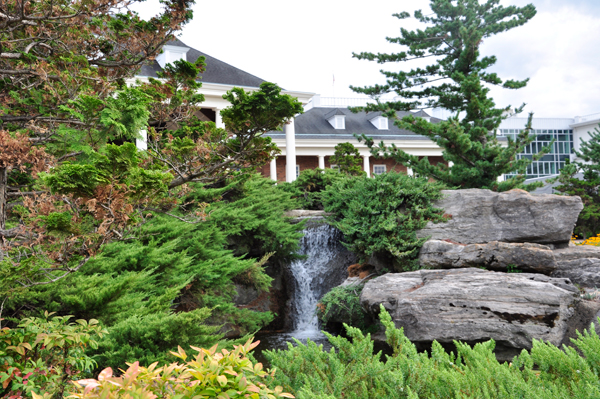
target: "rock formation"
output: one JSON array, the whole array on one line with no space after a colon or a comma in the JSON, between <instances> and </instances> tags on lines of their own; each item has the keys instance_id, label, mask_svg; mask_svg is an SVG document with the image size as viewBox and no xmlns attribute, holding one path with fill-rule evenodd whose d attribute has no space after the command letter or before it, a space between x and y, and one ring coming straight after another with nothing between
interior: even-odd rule
<instances>
[{"instance_id":1,"label":"rock formation","mask_svg":"<svg viewBox=\"0 0 600 399\"><path fill-rule=\"evenodd\" d=\"M382 275L365 283L360 299L364 309L375 320L381 303L389 311L396 325L403 328L408 338L417 344L428 345L434 340L451 345L454 340L472 343L495 339L497 347L496 354L501 359L510 359L522 349L531 349L532 339L541 339L557 345L568 344L576 329L583 330L600 315L600 302L582 300L578 287L600 287L600 248L568 246L582 203L580 198L554 195L532 195L520 189L498 194L489 190L468 189L444 192L444 198L434 205L443 209L448 220L444 223L430 223L417 233L417 237L431 237L421 248L419 256L420 271ZM373 257L379 262L368 261L378 271L390 268L385 258Z\"/></svg>"},{"instance_id":2,"label":"rock formation","mask_svg":"<svg viewBox=\"0 0 600 399\"><path fill-rule=\"evenodd\" d=\"M464 244L486 243L494 241L506 242L552 244L558 246L567 246L571 237L574 225L583 206L580 198L554 195L532 195L522 189L499 193L481 189L467 189L465 190L443 190L444 198L433 205L442 209L450 219L445 223L430 223L417 233L417 237L429 237L439 240L447 239Z\"/></svg>"},{"instance_id":3,"label":"rock formation","mask_svg":"<svg viewBox=\"0 0 600 399\"><path fill-rule=\"evenodd\" d=\"M496 354L501 359L510 359L522 349L531 349L532 339L542 339L557 345L561 344L579 298L578 291L568 279L553 278L537 274L521 273L501 273L472 268L447 270L428 270L384 275L366 282L361 295L361 305L374 317L378 312L381 303L390 313L397 327L403 327L407 338L416 343L429 343L435 340L441 343L451 343L455 340L472 343L495 339L497 347Z\"/></svg>"},{"instance_id":4,"label":"rock formation","mask_svg":"<svg viewBox=\"0 0 600 399\"><path fill-rule=\"evenodd\" d=\"M461 244L449 241L429 240L423 246L420 251L419 259L421 267L428 269L441 269L475 267L482 267L489 270L504 271L516 271L549 274L555 271L556 267L555 257L550 247L541 244L525 243L508 243L496 241L482 244Z\"/></svg>"}]
</instances>

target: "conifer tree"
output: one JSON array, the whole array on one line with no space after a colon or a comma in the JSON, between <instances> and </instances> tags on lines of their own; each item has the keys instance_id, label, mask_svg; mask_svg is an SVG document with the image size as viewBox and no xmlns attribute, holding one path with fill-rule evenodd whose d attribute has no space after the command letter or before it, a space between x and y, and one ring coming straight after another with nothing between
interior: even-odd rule
<instances>
[{"instance_id":1,"label":"conifer tree","mask_svg":"<svg viewBox=\"0 0 600 399\"><path fill-rule=\"evenodd\" d=\"M109 241L130 239L131 229L144 222L150 212L171 212L191 182L218 183L238 175L250 173L269 161L278 150L269 138L261 137L266 131L275 130L302 110L301 104L274 84L265 82L251 95L236 87L224 96L233 105L222 114L227 129L217 128L213 122L201 122L195 115L203 98L197 91L199 75L205 68L203 56L193 63L182 60L167 65L157 79L129 86L124 81L133 77L143 63L151 61L182 26L190 21L192 0L161 0L162 12L146 21L130 10L131 0L67 0L45 1L22 0L18 2L0 2L0 184L0 276L0 297L7 291L54 282L78 270ZM139 154L132 142L143 128L150 132L149 150ZM190 215L202 214L201 209L187 210Z\"/></svg>"},{"instance_id":2,"label":"conifer tree","mask_svg":"<svg viewBox=\"0 0 600 399\"><path fill-rule=\"evenodd\" d=\"M575 151L578 157L585 162L576 162L565 165L560 174L554 181L558 181L560 185L554 188L560 192L567 195L576 195L580 197L584 204L584 208L579 216L574 232L586 238L600 233L600 131L597 126L593 132L589 132L591 138L586 141L581 140L581 144L580 151ZM583 174L582 180L576 176L579 172Z\"/></svg>"},{"instance_id":3,"label":"conifer tree","mask_svg":"<svg viewBox=\"0 0 600 399\"><path fill-rule=\"evenodd\" d=\"M330 164L336 164L339 168L340 172L354 176L362 176L364 173L361 166L362 160L358 150L355 146L348 142L344 143L340 143L335 146L335 151L334 156L330 158Z\"/></svg>"},{"instance_id":4,"label":"conifer tree","mask_svg":"<svg viewBox=\"0 0 600 399\"><path fill-rule=\"evenodd\" d=\"M373 140L363 135L373 154L390 157L414 170L417 174L434 178L451 187L474 188L488 188L497 191L504 191L521 185L525 179L523 175L530 160L517 158L517 154L533 139L529 134L531 127L531 115L528 123L514 141L509 138L507 147L498 140L496 133L501 121L511 115L511 107L496 108L494 101L488 95L490 89L486 85L500 86L509 89L523 88L528 81L503 80L495 73L486 71L497 62L495 56L481 56L479 48L483 40L491 36L525 24L537 13L532 4L521 7L499 5L500 0L431 0L430 4L433 14L427 15L419 9L413 16L428 27L411 31L401 28L401 37L387 38L387 41L408 47L405 51L391 54L355 53L354 57L383 63L394 62L406 62L417 59L434 58L435 62L425 67L419 67L406 71L381 71L387 78L387 84L365 87L351 87L354 91L366 94L377 99L377 103L356 109L367 111L383 111L386 116L396 118L396 111L407 111L422 108L440 107L452 111L454 116L439 123L431 123L421 118L407 116L395 122L398 126L429 138L442 148L444 159L451 167L441 163L433 165L426 159L411 155L394 146L374 145ZM380 96L394 91L401 100L389 102L378 101ZM517 171L518 175L501 183L497 181L501 175ZM393 14L400 19L409 17L408 12ZM523 110L523 105L513 111L517 113Z\"/></svg>"}]
</instances>

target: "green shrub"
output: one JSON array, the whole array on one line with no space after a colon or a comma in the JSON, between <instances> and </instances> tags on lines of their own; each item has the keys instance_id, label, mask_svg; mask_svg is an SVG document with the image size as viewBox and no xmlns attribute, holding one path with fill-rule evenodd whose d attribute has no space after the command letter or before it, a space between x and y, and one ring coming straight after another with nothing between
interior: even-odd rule
<instances>
[{"instance_id":1,"label":"green shrub","mask_svg":"<svg viewBox=\"0 0 600 399\"><path fill-rule=\"evenodd\" d=\"M71 316L59 317L46 312L43 318L27 318L22 320L16 329L5 327L0 330L0 396L13 398L28 397L39 395L61 397L71 380L81 378L83 374L88 373L95 367L95 362L85 354L85 349L89 347L96 348L98 339L106 335L106 330L100 327L96 320L77 320L75 324L69 322Z\"/></svg>"},{"instance_id":2,"label":"green shrub","mask_svg":"<svg viewBox=\"0 0 600 399\"><path fill-rule=\"evenodd\" d=\"M225 325L236 326L241 335L253 333L273 320L272 312L258 312L235 306L236 283L253 287L260 292L269 290L272 279L265 272L265 261L294 258L303 224L291 224L282 213L295 205L289 194L278 190L269 179L253 178L220 188L197 188L189 194L190 200L196 197L212 198L214 202L189 209L190 214L201 208L206 214L206 220L197 224L188 223L160 214L154 216L136 232L137 239L115 242L105 246L101 254L89 261L81 270L51 285L39 286L8 302L7 307L12 311L24 307L16 316L21 317L36 314L38 309L46 309L84 319L97 318L111 333L99 342L99 349L90 351L100 368L111 367L116 368L136 360L148 365L156 361L165 363L177 345L210 347L223 338L221 327Z\"/></svg>"},{"instance_id":3,"label":"green shrub","mask_svg":"<svg viewBox=\"0 0 600 399\"><path fill-rule=\"evenodd\" d=\"M296 180L291 183L282 183L277 186L282 190L288 192L294 197L298 199L301 209L316 210L323 210L322 195L324 190L336 182L350 178L348 175L341 173L336 169L309 169L302 171Z\"/></svg>"},{"instance_id":4,"label":"green shrub","mask_svg":"<svg viewBox=\"0 0 600 399\"><path fill-rule=\"evenodd\" d=\"M320 321L326 325L331 322L338 323L343 323L364 330L372 326L369 318L362 309L360 302L360 295L364 286L361 284L359 285L351 285L335 287L324 295L319 302L317 309L317 315Z\"/></svg>"},{"instance_id":5,"label":"green shrub","mask_svg":"<svg viewBox=\"0 0 600 399\"><path fill-rule=\"evenodd\" d=\"M493 352L495 344L493 340L471 346L455 341L456 353L448 353L435 341L430 352L419 353L416 348L404 335L402 329L396 329L388 313L381 306L380 319L386 330L387 341L394 353L383 361L381 352L373 354L373 342L368 335L363 335L358 329L346 326L347 332L351 340L326 334L333 347L328 353L311 341L304 345L296 341L297 346L288 345L288 350L266 351L265 355L276 370L273 383L282 386L300 399L327 398L365 399L370 398L420 398L427 399L442 398L537 399L560 398L600 398L600 339L593 328L581 334L573 342L577 349L566 347L562 349L535 339L531 352L524 351L511 362L499 363Z\"/></svg>"},{"instance_id":6,"label":"green shrub","mask_svg":"<svg viewBox=\"0 0 600 399\"><path fill-rule=\"evenodd\" d=\"M336 165L341 173L356 176L364 176L367 174L362 169L363 160L357 148L351 143L346 142L344 143L340 143L335 146L335 153L329 160L330 163Z\"/></svg>"},{"instance_id":7,"label":"green shrub","mask_svg":"<svg viewBox=\"0 0 600 399\"><path fill-rule=\"evenodd\" d=\"M141 398L231 398L294 398L279 386L272 389L265 384L267 374L260 363L254 364L247 358L248 352L258 344L249 341L244 345L236 346L233 351L222 350L218 353L216 345L209 350L197 348L191 348L198 352L195 358L188 360L188 355L180 348L172 354L183 360L184 363L174 363L160 368L155 363L146 368L139 366L139 362L134 363L119 377L114 376L111 368L102 371L97 379L80 380L75 383L75 392L69 397L76 398L105 398L103 399L130 397Z\"/></svg>"},{"instance_id":8,"label":"green shrub","mask_svg":"<svg viewBox=\"0 0 600 399\"><path fill-rule=\"evenodd\" d=\"M426 178L416 178L400 173L391 172L369 178L346 179L335 183L325 191L322 198L326 211L334 213L330 223L344 234L347 248L358 255L362 262L375 254L388 257L393 261L395 269L399 271L414 270L418 268L417 256L420 248L427 238L416 238L416 230L423 228L428 221L439 222L445 221L442 210L432 207L433 201L441 198L442 184L429 182Z\"/></svg>"}]
</instances>

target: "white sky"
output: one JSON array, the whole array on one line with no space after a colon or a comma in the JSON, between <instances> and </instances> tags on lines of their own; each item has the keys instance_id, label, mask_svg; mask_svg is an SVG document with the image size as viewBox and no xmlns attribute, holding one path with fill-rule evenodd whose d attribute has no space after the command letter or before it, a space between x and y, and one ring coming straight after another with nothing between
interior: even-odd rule
<instances>
[{"instance_id":1,"label":"white sky","mask_svg":"<svg viewBox=\"0 0 600 399\"><path fill-rule=\"evenodd\" d=\"M325 97L360 97L347 86L362 86L386 82L378 70L408 70L418 64L401 63L380 64L352 59L352 52L400 52L400 46L387 43L385 36L397 37L401 26L410 29L417 26L413 19L399 20L390 14L418 9L428 10L429 0L373 0L369 3L335 0L306 0L299 2L276 0L197 0L194 10L194 20L185 27L179 38L188 45L232 65L289 90L318 93ZM500 4L521 6L532 2L539 12L527 25L490 37L481 46L481 55L496 55L499 61L493 68L501 78L530 79L528 86L519 90L493 89L492 95L498 106L517 106L527 102L526 112L533 111L536 117L575 117L600 112L600 46L600 0L502 0ZM152 15L159 7L150 1L136 9L145 17Z\"/></svg>"}]
</instances>

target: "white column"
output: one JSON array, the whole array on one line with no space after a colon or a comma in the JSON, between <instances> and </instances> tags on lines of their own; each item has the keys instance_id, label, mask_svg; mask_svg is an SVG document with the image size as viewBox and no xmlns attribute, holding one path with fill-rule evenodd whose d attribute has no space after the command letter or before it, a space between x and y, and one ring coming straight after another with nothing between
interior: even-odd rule
<instances>
[{"instance_id":1,"label":"white column","mask_svg":"<svg viewBox=\"0 0 600 399\"><path fill-rule=\"evenodd\" d=\"M293 182L296 178L296 164L295 137L295 133L294 118L289 123L284 126L285 131L286 135L286 182Z\"/></svg>"},{"instance_id":2,"label":"white column","mask_svg":"<svg viewBox=\"0 0 600 399\"><path fill-rule=\"evenodd\" d=\"M410 176L414 176L414 172L413 172L412 168L408 168L407 166L407 175Z\"/></svg>"},{"instance_id":3,"label":"white column","mask_svg":"<svg viewBox=\"0 0 600 399\"><path fill-rule=\"evenodd\" d=\"M225 126L222 120L221 114L220 113L220 109L215 109L216 115L215 119L215 123L217 128L225 128Z\"/></svg>"},{"instance_id":4,"label":"white column","mask_svg":"<svg viewBox=\"0 0 600 399\"><path fill-rule=\"evenodd\" d=\"M318 168L323 169L325 169L325 156L321 155L319 155L318 158Z\"/></svg>"},{"instance_id":5,"label":"white column","mask_svg":"<svg viewBox=\"0 0 600 399\"><path fill-rule=\"evenodd\" d=\"M277 181L277 176L276 161L276 157L270 161L270 176L272 180Z\"/></svg>"},{"instance_id":6,"label":"white column","mask_svg":"<svg viewBox=\"0 0 600 399\"><path fill-rule=\"evenodd\" d=\"M370 177L370 164L369 159L370 155L363 155L363 168L366 173L366 177Z\"/></svg>"},{"instance_id":7,"label":"white column","mask_svg":"<svg viewBox=\"0 0 600 399\"><path fill-rule=\"evenodd\" d=\"M146 151L147 149L147 130L144 129L139 131L140 138L136 138L136 146L139 150Z\"/></svg>"}]
</instances>

